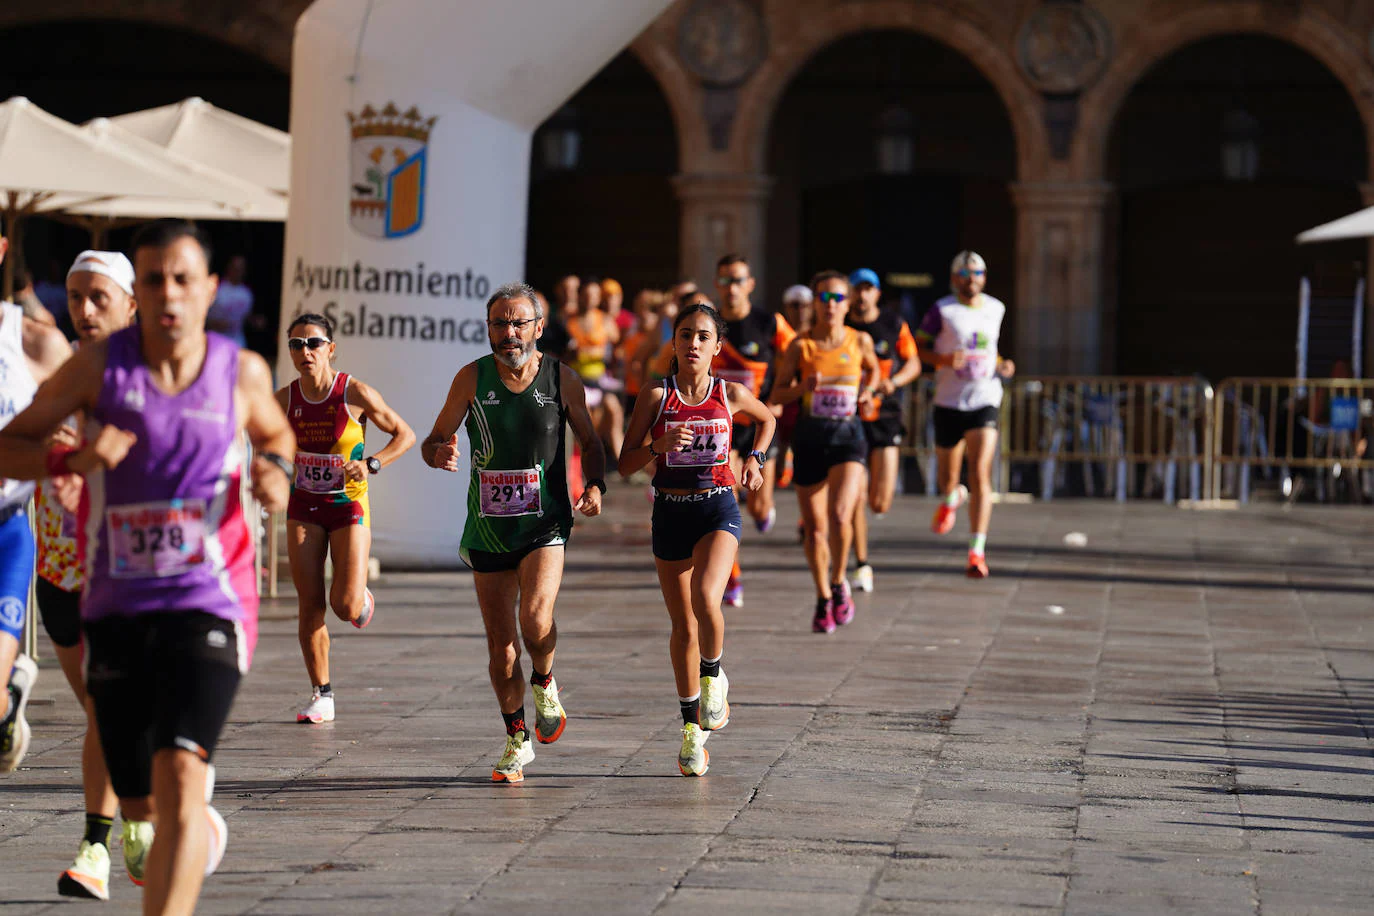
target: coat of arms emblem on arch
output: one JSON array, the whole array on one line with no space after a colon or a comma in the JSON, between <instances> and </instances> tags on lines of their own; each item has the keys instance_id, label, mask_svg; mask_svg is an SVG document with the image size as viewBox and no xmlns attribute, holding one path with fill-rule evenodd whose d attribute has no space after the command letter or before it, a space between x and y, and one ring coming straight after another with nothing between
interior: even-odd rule
<instances>
[{"instance_id":1,"label":"coat of arms emblem on arch","mask_svg":"<svg viewBox=\"0 0 1374 916\"><path fill-rule=\"evenodd\" d=\"M424 118L414 105L403 113L389 101L380 112L366 104L358 114L348 111L351 133L350 166L350 225L362 234L376 238L399 238L416 232L423 225L428 142L436 117Z\"/></svg>"}]
</instances>

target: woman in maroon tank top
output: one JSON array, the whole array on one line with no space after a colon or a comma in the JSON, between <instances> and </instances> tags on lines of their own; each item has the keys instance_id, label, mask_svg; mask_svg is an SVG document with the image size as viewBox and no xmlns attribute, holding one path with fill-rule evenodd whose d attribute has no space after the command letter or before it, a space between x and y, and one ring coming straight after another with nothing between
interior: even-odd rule
<instances>
[{"instance_id":1,"label":"woman in maroon tank top","mask_svg":"<svg viewBox=\"0 0 1374 916\"><path fill-rule=\"evenodd\" d=\"M711 377L712 358L719 352L725 323L714 308L704 303L688 306L675 318L672 342L675 357L668 377L648 387L637 400L619 461L620 474L628 476L651 462L656 462L652 541L659 580L672 625L670 651L683 720L683 741L678 760L682 775L704 775L710 758L703 746L709 733L729 723L728 681L720 665L724 642L723 593L738 550L741 524L729 462L733 416L745 415L757 423L756 450L744 461L743 486L752 491L762 484L760 469L774 431L775 417L744 385Z\"/></svg>"}]
</instances>

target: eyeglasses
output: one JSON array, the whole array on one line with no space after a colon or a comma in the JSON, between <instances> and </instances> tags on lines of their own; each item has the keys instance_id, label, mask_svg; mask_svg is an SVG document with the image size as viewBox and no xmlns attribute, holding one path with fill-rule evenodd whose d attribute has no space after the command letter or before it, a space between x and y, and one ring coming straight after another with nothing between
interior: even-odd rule
<instances>
[{"instance_id":1,"label":"eyeglasses","mask_svg":"<svg viewBox=\"0 0 1374 916\"><path fill-rule=\"evenodd\" d=\"M307 348L314 350L324 346L332 342L330 338L322 337L313 336L306 338L293 337L288 339L288 346L291 351L299 351Z\"/></svg>"},{"instance_id":2,"label":"eyeglasses","mask_svg":"<svg viewBox=\"0 0 1374 916\"><path fill-rule=\"evenodd\" d=\"M822 303L843 302L847 300L847 295L842 293L832 292L821 292L816 294L817 300Z\"/></svg>"},{"instance_id":3,"label":"eyeglasses","mask_svg":"<svg viewBox=\"0 0 1374 916\"><path fill-rule=\"evenodd\" d=\"M501 332L512 328L520 333L526 327L538 321L538 317L537 318L521 319L505 320L497 319L487 321L487 325L493 330Z\"/></svg>"},{"instance_id":4,"label":"eyeglasses","mask_svg":"<svg viewBox=\"0 0 1374 916\"><path fill-rule=\"evenodd\" d=\"M962 278L981 277L985 275L986 271L982 269L961 269L956 273Z\"/></svg>"},{"instance_id":5,"label":"eyeglasses","mask_svg":"<svg viewBox=\"0 0 1374 916\"><path fill-rule=\"evenodd\" d=\"M725 287L744 284L752 278L747 276L721 276L717 277L716 282L718 286L725 286Z\"/></svg>"}]
</instances>

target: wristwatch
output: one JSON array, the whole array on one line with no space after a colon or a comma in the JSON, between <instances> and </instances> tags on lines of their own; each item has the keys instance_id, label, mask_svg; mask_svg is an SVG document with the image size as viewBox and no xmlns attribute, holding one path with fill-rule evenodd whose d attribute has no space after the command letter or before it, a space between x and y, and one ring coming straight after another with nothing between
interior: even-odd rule
<instances>
[{"instance_id":1,"label":"wristwatch","mask_svg":"<svg viewBox=\"0 0 1374 916\"><path fill-rule=\"evenodd\" d=\"M585 481L585 488L588 489L595 487L600 491L603 496L606 492L606 483L600 478L593 478Z\"/></svg>"},{"instance_id":2,"label":"wristwatch","mask_svg":"<svg viewBox=\"0 0 1374 916\"><path fill-rule=\"evenodd\" d=\"M373 456L368 458L364 461L370 475L376 475L380 471L382 466L379 458Z\"/></svg>"},{"instance_id":3,"label":"wristwatch","mask_svg":"<svg viewBox=\"0 0 1374 916\"><path fill-rule=\"evenodd\" d=\"M754 458L757 462L759 467L762 468L767 460L767 455L763 452L758 450L754 450L750 452L748 457Z\"/></svg>"}]
</instances>

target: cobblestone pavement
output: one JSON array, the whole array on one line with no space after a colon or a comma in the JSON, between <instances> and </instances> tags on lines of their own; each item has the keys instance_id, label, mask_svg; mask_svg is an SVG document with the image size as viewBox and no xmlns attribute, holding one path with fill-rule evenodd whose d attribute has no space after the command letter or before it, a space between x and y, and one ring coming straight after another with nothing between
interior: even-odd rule
<instances>
[{"instance_id":1,"label":"cobblestone pavement","mask_svg":"<svg viewBox=\"0 0 1374 916\"><path fill-rule=\"evenodd\" d=\"M1306 508L1203 512L1089 501L999 507L988 552L994 577L978 583L962 577L963 541L928 534L929 501L908 497L875 525L877 592L859 596L856 621L829 638L809 632L810 585L795 534L795 498L780 493L780 525L768 536L745 536L746 606L726 613L733 722L710 740L711 770L702 780L679 777L675 762L680 725L667 655L667 620L653 574L643 493L618 487L606 517L578 527L559 607L558 677L571 720L556 745L540 746L521 786L493 785L489 774L502 746L502 726L486 675L484 640L467 574L388 573L377 587L378 620L363 634L332 621L338 720L330 726L297 726L293 715L309 691L297 647L292 598L267 602L258 653L221 744L216 802L231 828L228 857L203 894L201 913L789 913L1345 913L1370 910L1374 871L1370 728L1374 720L1374 525L1368 510ZM101 906L62 900L54 888L82 833L78 712L48 652L30 711L35 737L26 766L0 783L0 913L54 913ZM111 912L136 912L140 894L126 879L116 845ZM1085 533L1087 547L1065 546L1065 533Z\"/></svg>"}]
</instances>

